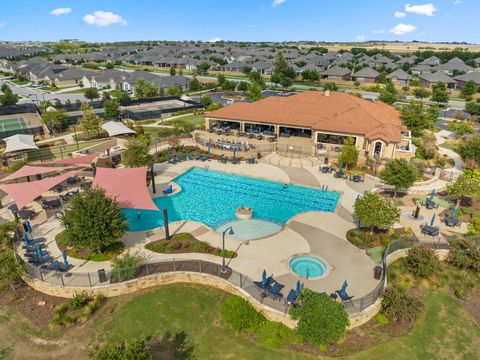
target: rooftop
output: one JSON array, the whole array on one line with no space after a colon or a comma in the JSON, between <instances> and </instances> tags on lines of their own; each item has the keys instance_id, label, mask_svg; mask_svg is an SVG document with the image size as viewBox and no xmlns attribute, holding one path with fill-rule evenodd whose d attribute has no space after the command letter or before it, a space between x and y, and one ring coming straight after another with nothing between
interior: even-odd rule
<instances>
[{"instance_id":1,"label":"rooftop","mask_svg":"<svg viewBox=\"0 0 480 360\"><path fill-rule=\"evenodd\" d=\"M348 94L336 92L328 93L313 91L308 91L303 93L288 97L271 97L252 103L236 103L206 114L206 116L223 119L247 121L310 128L314 130L361 135L371 140L378 138L388 142L401 142L401 134L404 129L401 121L399 112L392 107L380 102L374 103Z\"/></svg>"}]
</instances>

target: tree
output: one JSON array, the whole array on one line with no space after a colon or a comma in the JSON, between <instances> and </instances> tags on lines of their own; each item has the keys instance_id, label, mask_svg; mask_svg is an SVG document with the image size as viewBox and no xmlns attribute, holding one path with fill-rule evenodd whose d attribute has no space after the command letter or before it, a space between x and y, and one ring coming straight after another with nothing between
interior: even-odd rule
<instances>
[{"instance_id":1,"label":"tree","mask_svg":"<svg viewBox=\"0 0 480 360\"><path fill-rule=\"evenodd\" d=\"M80 123L81 127L86 131L88 135L95 133L98 135L100 131L102 122L101 118L94 113L92 109L87 102L83 102L81 106L83 113Z\"/></svg>"},{"instance_id":2,"label":"tree","mask_svg":"<svg viewBox=\"0 0 480 360\"><path fill-rule=\"evenodd\" d=\"M10 249L3 249L0 253L0 281L5 282L9 284L13 291L15 291L14 283L20 280L25 270L21 263L17 259L14 251Z\"/></svg>"},{"instance_id":3,"label":"tree","mask_svg":"<svg viewBox=\"0 0 480 360\"><path fill-rule=\"evenodd\" d=\"M173 67L171 67L169 71L170 75L171 76L175 76L176 74L176 69Z\"/></svg>"},{"instance_id":4,"label":"tree","mask_svg":"<svg viewBox=\"0 0 480 360\"><path fill-rule=\"evenodd\" d=\"M290 313L293 319L298 321L296 331L303 339L317 345L325 345L329 342L340 340L349 325L349 318L343 305L333 299L325 293L318 293L305 287L300 296L301 306L295 307L291 307Z\"/></svg>"},{"instance_id":5,"label":"tree","mask_svg":"<svg viewBox=\"0 0 480 360\"><path fill-rule=\"evenodd\" d=\"M263 78L262 77L260 72L258 71L252 71L249 75L249 80L253 83L255 83L259 85L262 89L265 88L265 83Z\"/></svg>"},{"instance_id":6,"label":"tree","mask_svg":"<svg viewBox=\"0 0 480 360\"><path fill-rule=\"evenodd\" d=\"M0 101L1 105L6 106L11 106L15 105L18 101L20 97L16 94L14 94L9 86L5 84L3 84L2 89L3 95L0 96Z\"/></svg>"},{"instance_id":7,"label":"tree","mask_svg":"<svg viewBox=\"0 0 480 360\"><path fill-rule=\"evenodd\" d=\"M65 111L61 109L55 110L47 111L43 112L41 116L42 121L47 127L55 132L60 132L64 130L68 127L68 117Z\"/></svg>"},{"instance_id":8,"label":"tree","mask_svg":"<svg viewBox=\"0 0 480 360\"><path fill-rule=\"evenodd\" d=\"M338 86L333 82L328 82L323 84L323 90L326 91L336 91L338 90Z\"/></svg>"},{"instance_id":9,"label":"tree","mask_svg":"<svg viewBox=\"0 0 480 360\"><path fill-rule=\"evenodd\" d=\"M202 90L202 86L200 82L197 78L198 77L194 76L193 77L189 84L189 91L198 91Z\"/></svg>"},{"instance_id":10,"label":"tree","mask_svg":"<svg viewBox=\"0 0 480 360\"><path fill-rule=\"evenodd\" d=\"M320 75L318 71L314 69L306 69L308 70L304 70L301 75L303 80L308 81L319 81L320 77Z\"/></svg>"},{"instance_id":11,"label":"tree","mask_svg":"<svg viewBox=\"0 0 480 360\"><path fill-rule=\"evenodd\" d=\"M203 104L205 108L212 104L213 102L213 101L210 96L206 95L204 95L200 97L200 103L202 103Z\"/></svg>"},{"instance_id":12,"label":"tree","mask_svg":"<svg viewBox=\"0 0 480 360\"><path fill-rule=\"evenodd\" d=\"M149 154L149 142L145 138L135 137L137 138L130 139L127 143L126 149L122 155L122 161L125 166L130 168L137 167L145 166L151 164L152 160L153 160L152 155Z\"/></svg>"},{"instance_id":13,"label":"tree","mask_svg":"<svg viewBox=\"0 0 480 360\"><path fill-rule=\"evenodd\" d=\"M223 89L226 91L231 91L235 90L236 86L236 83L234 81L226 80L223 85Z\"/></svg>"},{"instance_id":14,"label":"tree","mask_svg":"<svg viewBox=\"0 0 480 360\"><path fill-rule=\"evenodd\" d=\"M479 200L480 198L480 181L477 177L471 176L467 173L462 175L452 184L447 186L447 193L455 195L457 198L457 207L459 206L462 200L466 197L470 197Z\"/></svg>"},{"instance_id":15,"label":"tree","mask_svg":"<svg viewBox=\"0 0 480 360\"><path fill-rule=\"evenodd\" d=\"M355 166L355 163L356 165L358 159L359 151L356 146L354 138L349 137L342 144L340 149L339 162L345 165L346 166Z\"/></svg>"},{"instance_id":16,"label":"tree","mask_svg":"<svg viewBox=\"0 0 480 360\"><path fill-rule=\"evenodd\" d=\"M422 87L418 88L415 88L413 92L415 97L421 100L425 99L431 96L431 92L427 89Z\"/></svg>"},{"instance_id":17,"label":"tree","mask_svg":"<svg viewBox=\"0 0 480 360\"><path fill-rule=\"evenodd\" d=\"M423 153L423 154L426 159L432 159L436 156L437 152L436 138L434 133L424 130L422 135L421 142L421 146Z\"/></svg>"},{"instance_id":18,"label":"tree","mask_svg":"<svg viewBox=\"0 0 480 360\"><path fill-rule=\"evenodd\" d=\"M258 100L262 98L262 89L260 85L256 83L252 83L248 85L247 96L250 99L254 100Z\"/></svg>"},{"instance_id":19,"label":"tree","mask_svg":"<svg viewBox=\"0 0 480 360\"><path fill-rule=\"evenodd\" d=\"M85 88L84 94L85 98L89 99L92 103L94 98L95 99L99 98L99 93L97 89L95 88L87 88L86 90Z\"/></svg>"},{"instance_id":20,"label":"tree","mask_svg":"<svg viewBox=\"0 0 480 360\"><path fill-rule=\"evenodd\" d=\"M223 86L226 81L226 76L223 74L218 74L217 78L217 82L219 86L223 88Z\"/></svg>"},{"instance_id":21,"label":"tree","mask_svg":"<svg viewBox=\"0 0 480 360\"><path fill-rule=\"evenodd\" d=\"M480 115L480 103L475 101L470 101L466 103L465 107L465 111L471 115L473 116L476 115Z\"/></svg>"},{"instance_id":22,"label":"tree","mask_svg":"<svg viewBox=\"0 0 480 360\"><path fill-rule=\"evenodd\" d=\"M398 96L398 92L397 90L391 81L388 81L385 87L380 91L379 100L387 104L392 105L397 101Z\"/></svg>"},{"instance_id":23,"label":"tree","mask_svg":"<svg viewBox=\"0 0 480 360\"><path fill-rule=\"evenodd\" d=\"M107 63L105 67L107 68L105 69L114 69L114 64L109 62L110 63Z\"/></svg>"},{"instance_id":24,"label":"tree","mask_svg":"<svg viewBox=\"0 0 480 360\"><path fill-rule=\"evenodd\" d=\"M432 106L427 108L425 104L421 102L416 102L414 101L409 104L401 109L401 113L402 123L415 135L420 134L423 130L431 128L434 122L437 121L439 113L438 112L438 108Z\"/></svg>"},{"instance_id":25,"label":"tree","mask_svg":"<svg viewBox=\"0 0 480 360\"><path fill-rule=\"evenodd\" d=\"M158 87L153 83L143 78L139 78L136 82L135 85L135 94L137 98L142 99L146 99L158 96L159 92Z\"/></svg>"},{"instance_id":26,"label":"tree","mask_svg":"<svg viewBox=\"0 0 480 360\"><path fill-rule=\"evenodd\" d=\"M448 123L447 128L449 131L453 132L459 137L466 135L473 134L475 133L475 130L471 121L465 120L463 121L452 121Z\"/></svg>"},{"instance_id":27,"label":"tree","mask_svg":"<svg viewBox=\"0 0 480 360\"><path fill-rule=\"evenodd\" d=\"M274 70L271 77L271 81L276 84L281 84L284 89L286 89L293 84L293 80L295 77L295 73L292 67L288 63L281 52L276 54L276 59L274 65Z\"/></svg>"},{"instance_id":28,"label":"tree","mask_svg":"<svg viewBox=\"0 0 480 360\"><path fill-rule=\"evenodd\" d=\"M119 117L120 113L119 103L118 100L113 98L114 99L106 99L103 104L104 106L104 114L107 119L114 119Z\"/></svg>"},{"instance_id":29,"label":"tree","mask_svg":"<svg viewBox=\"0 0 480 360\"><path fill-rule=\"evenodd\" d=\"M175 85L168 88L167 93L170 96L179 96L183 93L183 89L181 85Z\"/></svg>"},{"instance_id":30,"label":"tree","mask_svg":"<svg viewBox=\"0 0 480 360\"><path fill-rule=\"evenodd\" d=\"M90 353L89 356L91 359L100 360L153 360L153 357L147 352L145 342L144 340L129 339L124 341L118 342L109 343L101 348L97 350Z\"/></svg>"},{"instance_id":31,"label":"tree","mask_svg":"<svg viewBox=\"0 0 480 360\"><path fill-rule=\"evenodd\" d=\"M458 146L458 152L464 160L472 160L476 162L476 163L480 165L480 135L474 135L461 142Z\"/></svg>"},{"instance_id":32,"label":"tree","mask_svg":"<svg viewBox=\"0 0 480 360\"><path fill-rule=\"evenodd\" d=\"M237 88L238 91L246 92L248 89L248 84L249 86L248 82L244 81L242 81L238 83Z\"/></svg>"},{"instance_id":33,"label":"tree","mask_svg":"<svg viewBox=\"0 0 480 360\"><path fill-rule=\"evenodd\" d=\"M64 228L64 234L69 243L74 246L85 247L100 253L110 245L118 240L125 232L128 227L128 223L122 211L114 199L106 196L103 189L97 188L87 190L76 195L71 199L64 213L61 217L61 223Z\"/></svg>"},{"instance_id":34,"label":"tree","mask_svg":"<svg viewBox=\"0 0 480 360\"><path fill-rule=\"evenodd\" d=\"M438 83L432 86L432 92L431 101L439 103L448 103L449 98L449 94L447 90L446 84L442 82L438 82Z\"/></svg>"},{"instance_id":35,"label":"tree","mask_svg":"<svg viewBox=\"0 0 480 360\"><path fill-rule=\"evenodd\" d=\"M212 67L211 66L208 62L203 61L205 62L201 62L197 67L198 71L199 74L203 75L207 75L208 74L208 70Z\"/></svg>"},{"instance_id":36,"label":"tree","mask_svg":"<svg viewBox=\"0 0 480 360\"><path fill-rule=\"evenodd\" d=\"M377 193L367 192L364 195L356 200L354 206L355 214L361 224L371 227L370 231L372 234L375 227L379 228L392 227L400 218L400 210L395 206L393 202L383 197Z\"/></svg>"},{"instance_id":37,"label":"tree","mask_svg":"<svg viewBox=\"0 0 480 360\"><path fill-rule=\"evenodd\" d=\"M474 95L477 91L477 86L474 80L471 80L467 81L461 91L461 94L464 96L470 96Z\"/></svg>"},{"instance_id":38,"label":"tree","mask_svg":"<svg viewBox=\"0 0 480 360\"><path fill-rule=\"evenodd\" d=\"M394 198L398 190L405 189L405 190L411 187L417 178L418 174L417 167L404 159L396 159L388 161L383 171L381 172L380 177L385 184L394 186Z\"/></svg>"}]
</instances>

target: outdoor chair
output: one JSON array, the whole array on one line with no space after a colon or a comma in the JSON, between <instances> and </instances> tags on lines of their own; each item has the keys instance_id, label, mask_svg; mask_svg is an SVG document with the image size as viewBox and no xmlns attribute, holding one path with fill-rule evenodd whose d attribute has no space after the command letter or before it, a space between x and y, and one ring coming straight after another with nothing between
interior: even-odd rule
<instances>
[{"instance_id":1,"label":"outdoor chair","mask_svg":"<svg viewBox=\"0 0 480 360\"><path fill-rule=\"evenodd\" d=\"M279 283L275 281L274 285L270 288L267 287L267 294L271 296L275 299L278 300L282 298L283 298L283 293L282 295L281 291L284 287L284 285Z\"/></svg>"},{"instance_id":2,"label":"outdoor chair","mask_svg":"<svg viewBox=\"0 0 480 360\"><path fill-rule=\"evenodd\" d=\"M351 179L354 182L358 183L362 181L363 180L361 176L357 175L353 175Z\"/></svg>"},{"instance_id":3,"label":"outdoor chair","mask_svg":"<svg viewBox=\"0 0 480 360\"><path fill-rule=\"evenodd\" d=\"M45 255L41 257L33 257L28 259L28 263L36 265L44 264L45 263L50 262L53 260L52 256L46 255Z\"/></svg>"},{"instance_id":4,"label":"outdoor chair","mask_svg":"<svg viewBox=\"0 0 480 360\"><path fill-rule=\"evenodd\" d=\"M348 286L348 284L346 280L345 280L340 290L336 290L335 293L339 296L343 303L344 302L348 302L346 301L352 302L353 296L349 296L346 291L346 289Z\"/></svg>"},{"instance_id":5,"label":"outdoor chair","mask_svg":"<svg viewBox=\"0 0 480 360\"><path fill-rule=\"evenodd\" d=\"M339 171L337 171L334 173L334 177L337 178L343 178L343 173Z\"/></svg>"},{"instance_id":6,"label":"outdoor chair","mask_svg":"<svg viewBox=\"0 0 480 360\"><path fill-rule=\"evenodd\" d=\"M325 174L330 172L331 170L332 169L328 166L321 166L320 168L321 172Z\"/></svg>"},{"instance_id":7,"label":"outdoor chair","mask_svg":"<svg viewBox=\"0 0 480 360\"><path fill-rule=\"evenodd\" d=\"M285 300L288 305L294 304L296 301L299 295L298 295L296 290L295 289L291 289L288 294L286 300Z\"/></svg>"},{"instance_id":8,"label":"outdoor chair","mask_svg":"<svg viewBox=\"0 0 480 360\"><path fill-rule=\"evenodd\" d=\"M80 179L76 176L71 176L73 177L69 177L67 180L67 184L71 185L76 184L79 180Z\"/></svg>"},{"instance_id":9,"label":"outdoor chair","mask_svg":"<svg viewBox=\"0 0 480 360\"><path fill-rule=\"evenodd\" d=\"M45 248L45 244L41 243L42 244L36 244L38 245L33 244L29 245L24 245L23 244L22 249L26 250L26 252L34 252L38 251L38 247L43 248L41 249Z\"/></svg>"},{"instance_id":10,"label":"outdoor chair","mask_svg":"<svg viewBox=\"0 0 480 360\"><path fill-rule=\"evenodd\" d=\"M253 281L254 285L259 288L259 289L264 290L271 284L273 280L273 276L266 277L266 271L264 270L262 274L262 280L258 281Z\"/></svg>"},{"instance_id":11,"label":"outdoor chair","mask_svg":"<svg viewBox=\"0 0 480 360\"><path fill-rule=\"evenodd\" d=\"M193 154L192 153L188 153L187 155L187 159L189 160L193 160Z\"/></svg>"},{"instance_id":12,"label":"outdoor chair","mask_svg":"<svg viewBox=\"0 0 480 360\"><path fill-rule=\"evenodd\" d=\"M31 210L19 210L18 213L19 217L23 219L31 219L35 217L36 215L35 211Z\"/></svg>"},{"instance_id":13,"label":"outdoor chair","mask_svg":"<svg viewBox=\"0 0 480 360\"><path fill-rule=\"evenodd\" d=\"M169 185L161 192L164 192L162 193L166 195L168 194L172 194L173 192L173 188L171 184Z\"/></svg>"}]
</instances>

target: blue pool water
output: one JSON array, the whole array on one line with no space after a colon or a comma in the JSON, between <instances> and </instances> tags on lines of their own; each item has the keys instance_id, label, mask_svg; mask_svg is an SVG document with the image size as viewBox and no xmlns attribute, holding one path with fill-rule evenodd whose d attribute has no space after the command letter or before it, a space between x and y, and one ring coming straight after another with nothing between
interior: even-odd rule
<instances>
[{"instance_id":1,"label":"blue pool water","mask_svg":"<svg viewBox=\"0 0 480 360\"><path fill-rule=\"evenodd\" d=\"M172 196L164 196L153 199L160 211L128 209L123 209L128 221L130 231L142 231L164 226L162 209L167 208L169 221L188 220L200 222L212 228L216 228L223 224L235 220L235 209L242 206L248 206L253 208L254 218L273 222L282 225L295 215L305 211L318 211L333 212L341 195L337 192L326 191L305 187L293 185L284 188L284 184L276 182L194 168L173 179L182 189L179 193ZM137 212L141 215L138 219Z\"/></svg>"},{"instance_id":2,"label":"blue pool water","mask_svg":"<svg viewBox=\"0 0 480 360\"><path fill-rule=\"evenodd\" d=\"M290 268L294 273L298 275L309 279L316 278L320 277L326 273L327 269L326 264L321 260L311 256L297 256L292 259L289 264Z\"/></svg>"}]
</instances>

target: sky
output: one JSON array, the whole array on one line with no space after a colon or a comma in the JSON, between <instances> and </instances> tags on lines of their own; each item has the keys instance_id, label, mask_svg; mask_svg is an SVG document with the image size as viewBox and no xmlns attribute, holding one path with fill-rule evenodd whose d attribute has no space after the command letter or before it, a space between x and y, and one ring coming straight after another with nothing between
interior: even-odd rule
<instances>
[{"instance_id":1,"label":"sky","mask_svg":"<svg viewBox=\"0 0 480 360\"><path fill-rule=\"evenodd\" d=\"M0 0L0 40L17 41L25 40L36 41L55 41L61 39L76 39L101 42L136 40L190 40L213 41L221 40L242 41L297 41L301 40L335 42L351 42L373 40L384 40L480 43L480 32L477 25L480 12L480 0L316 0L75 0Z\"/></svg>"}]
</instances>

